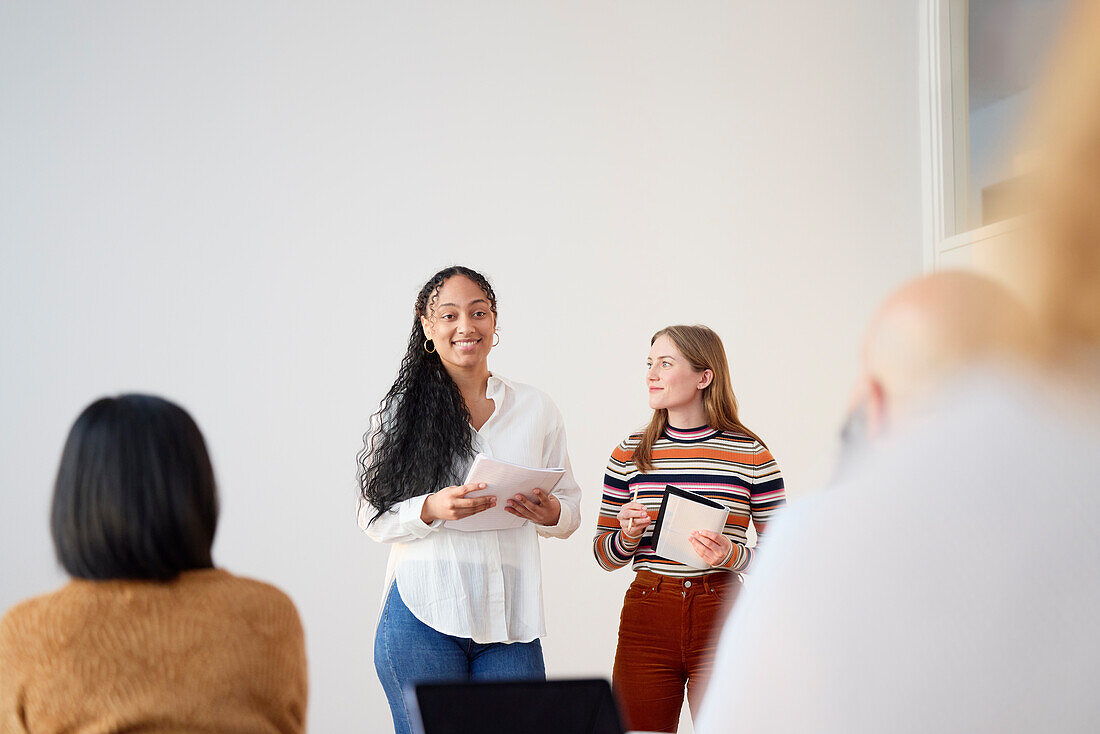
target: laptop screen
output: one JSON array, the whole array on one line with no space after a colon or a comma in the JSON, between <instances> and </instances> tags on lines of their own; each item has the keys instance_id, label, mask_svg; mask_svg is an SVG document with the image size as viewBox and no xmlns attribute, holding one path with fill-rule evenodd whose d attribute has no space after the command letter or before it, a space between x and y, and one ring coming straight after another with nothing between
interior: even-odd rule
<instances>
[{"instance_id":1,"label":"laptop screen","mask_svg":"<svg viewBox=\"0 0 1100 734\"><path fill-rule=\"evenodd\" d=\"M417 685L408 692L412 724L417 734L469 734L479 732L501 734L623 734L617 708L607 681L600 679L577 680L474 682Z\"/></svg>"}]
</instances>

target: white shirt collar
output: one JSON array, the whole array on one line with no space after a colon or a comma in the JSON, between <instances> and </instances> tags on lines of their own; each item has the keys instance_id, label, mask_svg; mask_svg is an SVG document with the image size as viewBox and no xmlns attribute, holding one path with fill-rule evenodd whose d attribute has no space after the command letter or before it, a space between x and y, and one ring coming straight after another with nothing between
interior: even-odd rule
<instances>
[{"instance_id":1,"label":"white shirt collar","mask_svg":"<svg viewBox=\"0 0 1100 734\"><path fill-rule=\"evenodd\" d=\"M505 389L514 390L514 385L508 379L496 374L491 374L487 381L486 396L489 399L494 399L502 393Z\"/></svg>"}]
</instances>

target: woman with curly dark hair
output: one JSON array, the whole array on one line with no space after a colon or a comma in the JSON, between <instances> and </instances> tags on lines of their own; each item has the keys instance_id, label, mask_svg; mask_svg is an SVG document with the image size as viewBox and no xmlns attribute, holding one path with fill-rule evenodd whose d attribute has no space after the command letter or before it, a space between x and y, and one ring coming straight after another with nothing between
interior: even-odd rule
<instances>
[{"instance_id":1,"label":"woman with curly dark hair","mask_svg":"<svg viewBox=\"0 0 1100 734\"><path fill-rule=\"evenodd\" d=\"M509 679L543 679L545 675L540 639L545 634L538 536L566 538L578 527L580 489L572 476L561 415L550 398L538 390L491 373L486 359L496 342L497 297L485 277L469 268L454 266L436 273L417 294L413 327L397 379L384 398L360 454L359 526L374 540L392 544L383 607L375 637L375 665L389 702L397 734L410 731L403 689L419 681ZM518 494L507 500L506 511L529 522L508 529L467 532L444 525L496 506L493 498L466 496L486 485L460 484L477 452L532 468L565 467L565 473L551 493L537 489L529 496Z\"/></svg>"}]
</instances>

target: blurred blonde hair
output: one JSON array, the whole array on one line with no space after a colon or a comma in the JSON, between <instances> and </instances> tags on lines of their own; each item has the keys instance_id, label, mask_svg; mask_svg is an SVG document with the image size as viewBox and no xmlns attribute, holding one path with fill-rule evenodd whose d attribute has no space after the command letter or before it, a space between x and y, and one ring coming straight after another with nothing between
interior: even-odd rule
<instances>
[{"instance_id":1,"label":"blurred blonde hair","mask_svg":"<svg viewBox=\"0 0 1100 734\"><path fill-rule=\"evenodd\" d=\"M1060 42L1055 46L1044 80L1037 89L1029 125L1028 147L1037 152L1037 168L1030 180L1029 201L1036 220L1019 275L1021 290L1035 308L1040 324L1056 354L1063 356L1081 349L1090 350L1100 346L1100 2L1082 0L1069 6Z\"/></svg>"},{"instance_id":2,"label":"blurred blonde hair","mask_svg":"<svg viewBox=\"0 0 1100 734\"><path fill-rule=\"evenodd\" d=\"M723 343L714 331L704 325L673 325L664 328L655 333L651 339L651 345L662 336L668 336L697 373L710 368L713 374L712 382L701 392L707 427L747 435L764 445L763 441L739 420L737 402L731 383L730 372ZM668 415L666 409L656 409L633 455L635 464L643 471L651 471L653 467L651 457L653 445L668 425Z\"/></svg>"}]
</instances>

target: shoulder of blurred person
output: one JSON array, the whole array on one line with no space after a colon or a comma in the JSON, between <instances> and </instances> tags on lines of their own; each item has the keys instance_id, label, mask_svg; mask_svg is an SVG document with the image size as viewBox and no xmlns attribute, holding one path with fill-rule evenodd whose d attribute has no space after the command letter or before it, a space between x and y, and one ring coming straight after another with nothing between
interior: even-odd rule
<instances>
[{"instance_id":1,"label":"shoulder of blurred person","mask_svg":"<svg viewBox=\"0 0 1100 734\"><path fill-rule=\"evenodd\" d=\"M941 391L933 406L858 460L839 482L776 519L752 583L746 587L724 632L698 730L702 734L737 731L899 732L952 731L1095 731L1100 722L1100 703L1092 690L1100 676L1100 635L1094 628L1100 613L1100 536L1093 527L1100 510L1096 479L1100 474L1100 402L1092 387L1067 388L1020 373L977 371Z\"/></svg>"},{"instance_id":2,"label":"shoulder of blurred person","mask_svg":"<svg viewBox=\"0 0 1100 734\"><path fill-rule=\"evenodd\" d=\"M216 569L186 571L170 582L135 580L74 580L56 591L15 604L0 621L0 731L9 723L6 717L21 716L46 731L61 730L105 716L116 722L145 722L151 726L257 726L260 721L279 722L280 730L297 731L303 729L307 687L304 635L298 614L290 597L272 585Z\"/></svg>"}]
</instances>

